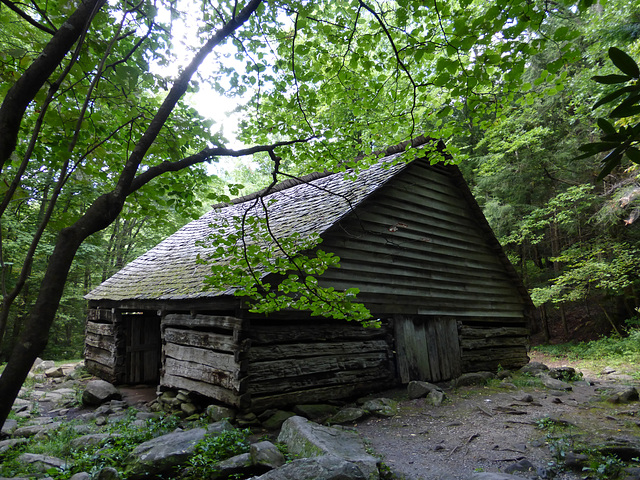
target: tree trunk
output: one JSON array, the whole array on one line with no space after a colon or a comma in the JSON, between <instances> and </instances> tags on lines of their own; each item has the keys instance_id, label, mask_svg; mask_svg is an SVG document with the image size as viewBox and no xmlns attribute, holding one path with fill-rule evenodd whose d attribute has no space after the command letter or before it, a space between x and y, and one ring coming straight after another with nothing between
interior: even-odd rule
<instances>
[{"instance_id":1,"label":"tree trunk","mask_svg":"<svg viewBox=\"0 0 640 480\"><path fill-rule=\"evenodd\" d=\"M3 425L10 411L14 401L35 360L47 345L49 332L56 315L70 268L78 248L87 237L104 228L114 221L122 209L124 198L107 194L98 198L83 217L70 227L66 228L60 232L53 252L49 260L36 302L30 313L19 339L14 347L5 369L0 377L0 425Z\"/></svg>"},{"instance_id":2,"label":"tree trunk","mask_svg":"<svg viewBox=\"0 0 640 480\"><path fill-rule=\"evenodd\" d=\"M46 271L36 300L18 341L0 378L0 428L4 425L15 399L35 360L47 345L49 332L55 318L73 260L80 246L87 237L113 223L121 212L127 196L152 179L166 171L162 168L148 169L145 174L136 176L140 164L181 97L186 91L192 77L209 53L231 35L256 11L262 0L249 0L245 6L206 42L179 76L143 135L136 144L121 171L115 190L97 198L89 207L84 215L73 224L60 232L53 252L48 261ZM23 81L22 76L8 93L0 109L0 167L13 150L24 110L37 91L33 93L17 116L13 114L7 115L7 107L21 90L15 87ZM85 0L81 7L93 4L92 12L104 4L106 0ZM30 93L34 85L22 84L23 93ZM187 167L188 163L176 162L179 169ZM92 13L85 19L85 25L92 17ZM44 55L40 55L33 65L39 61ZM204 155L201 161L210 158ZM23 77L31 71L31 66Z\"/></svg>"}]
</instances>

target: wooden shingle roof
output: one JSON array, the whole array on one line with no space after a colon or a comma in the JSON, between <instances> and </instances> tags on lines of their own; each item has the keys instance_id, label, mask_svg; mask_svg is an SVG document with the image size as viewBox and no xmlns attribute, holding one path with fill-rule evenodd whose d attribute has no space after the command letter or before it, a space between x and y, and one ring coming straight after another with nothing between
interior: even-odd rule
<instances>
[{"instance_id":1,"label":"wooden shingle roof","mask_svg":"<svg viewBox=\"0 0 640 480\"><path fill-rule=\"evenodd\" d=\"M210 266L197 262L198 255L208 256L212 250L200 245L212 231L212 224L219 225L227 221L233 226L233 218L241 217L249 208L251 214L261 214L262 208L257 195L244 197L221 208L215 208L198 219L188 224L159 244L132 262L86 295L87 300L174 300L197 299L231 294L234 290L220 291L205 290L205 277L210 273ZM278 239L296 233L304 237L314 234L321 235L407 166L404 162L396 163L401 152L386 157L380 162L352 178L349 172L322 175L310 181L293 182L275 189L264 199L267 204L270 228Z\"/></svg>"}]
</instances>

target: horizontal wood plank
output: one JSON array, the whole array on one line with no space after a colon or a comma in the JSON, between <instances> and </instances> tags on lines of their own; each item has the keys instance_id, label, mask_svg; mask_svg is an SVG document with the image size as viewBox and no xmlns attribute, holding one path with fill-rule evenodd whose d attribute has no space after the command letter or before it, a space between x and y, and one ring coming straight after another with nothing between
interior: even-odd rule
<instances>
[{"instance_id":1,"label":"horizontal wood plank","mask_svg":"<svg viewBox=\"0 0 640 480\"><path fill-rule=\"evenodd\" d=\"M484 338L504 336L526 336L530 334L529 328L523 327L511 327L507 326L497 327L476 327L465 325L460 326L460 334L462 337L475 338Z\"/></svg>"},{"instance_id":2,"label":"horizontal wood plank","mask_svg":"<svg viewBox=\"0 0 640 480\"><path fill-rule=\"evenodd\" d=\"M166 328L164 331L164 338L165 342L196 347L200 347L215 350L234 352L240 350L242 346L230 336L211 332L202 332L172 328Z\"/></svg>"},{"instance_id":3,"label":"horizontal wood plank","mask_svg":"<svg viewBox=\"0 0 640 480\"><path fill-rule=\"evenodd\" d=\"M162 320L162 324L165 326L184 327L193 328L215 328L233 330L242 328L244 320L238 318L226 316L200 315L193 316L188 314L167 314Z\"/></svg>"},{"instance_id":4,"label":"horizontal wood plank","mask_svg":"<svg viewBox=\"0 0 640 480\"><path fill-rule=\"evenodd\" d=\"M85 366L88 372L100 378L112 383L115 383L117 379L114 372L114 369L94 360L85 357Z\"/></svg>"},{"instance_id":5,"label":"horizontal wood plank","mask_svg":"<svg viewBox=\"0 0 640 480\"><path fill-rule=\"evenodd\" d=\"M492 337L488 338L478 338L472 339L466 338L462 338L460 343L463 350L471 350L482 349L492 347L522 346L525 347L529 344L528 337Z\"/></svg>"},{"instance_id":6,"label":"horizontal wood plank","mask_svg":"<svg viewBox=\"0 0 640 480\"><path fill-rule=\"evenodd\" d=\"M85 345L93 347L98 348L105 351L110 352L115 355L117 348L115 344L115 338L113 337L98 335L91 333L87 333L85 336Z\"/></svg>"},{"instance_id":7,"label":"horizontal wood plank","mask_svg":"<svg viewBox=\"0 0 640 480\"><path fill-rule=\"evenodd\" d=\"M276 394L280 392L288 392L324 386L352 384L362 382L367 382L376 380L384 384L387 384L393 381L393 376L386 365L373 368L344 371L332 372L293 378L275 379L263 381L252 377L247 389L251 395L268 394Z\"/></svg>"},{"instance_id":8,"label":"horizontal wood plank","mask_svg":"<svg viewBox=\"0 0 640 480\"><path fill-rule=\"evenodd\" d=\"M165 373L161 376L160 385L171 388L183 389L195 392L219 401L223 403L241 408L247 407L251 398L247 395L242 395L229 389L191 379Z\"/></svg>"},{"instance_id":9,"label":"horizontal wood plank","mask_svg":"<svg viewBox=\"0 0 640 480\"><path fill-rule=\"evenodd\" d=\"M261 345L309 342L329 342L333 340L365 340L383 338L388 331L384 326L380 328L365 328L354 322L325 322L321 320L309 319L304 321L285 323L266 322L262 323L253 322L249 334L252 344L252 349Z\"/></svg>"},{"instance_id":10,"label":"horizontal wood plank","mask_svg":"<svg viewBox=\"0 0 640 480\"><path fill-rule=\"evenodd\" d=\"M112 324L96 323L89 320L86 325L86 332L98 335L113 336L115 331L115 326Z\"/></svg>"},{"instance_id":11,"label":"horizontal wood plank","mask_svg":"<svg viewBox=\"0 0 640 480\"><path fill-rule=\"evenodd\" d=\"M364 353L379 352L387 353L389 349L389 345L383 340L370 340L368 341L323 342L310 344L306 343L265 346L256 346L252 347L249 353L249 359L252 363L270 360L313 357L322 356L349 355L359 355Z\"/></svg>"},{"instance_id":12,"label":"horizontal wood plank","mask_svg":"<svg viewBox=\"0 0 640 480\"><path fill-rule=\"evenodd\" d=\"M197 363L220 369L230 373L236 373L242 370L242 364L235 361L233 354L217 352L207 349L167 343L164 348L164 353L166 357L173 358L177 360Z\"/></svg>"},{"instance_id":13,"label":"horizontal wood plank","mask_svg":"<svg viewBox=\"0 0 640 480\"><path fill-rule=\"evenodd\" d=\"M333 400L341 398L347 398L366 394L394 387L397 384L391 380L384 382L378 380L367 382L360 382L351 384L330 386L290 392L278 392L271 395L253 396L251 400L251 409L257 411L261 411L265 409L275 407L282 408L282 406L309 403L315 403Z\"/></svg>"},{"instance_id":14,"label":"horizontal wood plank","mask_svg":"<svg viewBox=\"0 0 640 480\"><path fill-rule=\"evenodd\" d=\"M113 369L116 364L116 358L114 353L102 349L87 345L85 348L85 359L98 363L104 366L108 369Z\"/></svg>"},{"instance_id":15,"label":"horizontal wood plank","mask_svg":"<svg viewBox=\"0 0 640 480\"><path fill-rule=\"evenodd\" d=\"M196 363L183 361L168 357L165 360L163 367L165 374L187 378L200 382L212 385L216 385L241 394L244 389L244 382L238 377L240 372L229 372L213 367Z\"/></svg>"},{"instance_id":16,"label":"horizontal wood plank","mask_svg":"<svg viewBox=\"0 0 640 480\"><path fill-rule=\"evenodd\" d=\"M368 369L388 365L389 359L387 351L382 352L370 353L355 355L336 355L304 358L304 360L295 359L277 360L262 362L250 362L248 371L250 382L262 383L274 379L284 380L289 378L294 384L298 377L320 373L328 375L332 372L340 372L349 370Z\"/></svg>"}]
</instances>

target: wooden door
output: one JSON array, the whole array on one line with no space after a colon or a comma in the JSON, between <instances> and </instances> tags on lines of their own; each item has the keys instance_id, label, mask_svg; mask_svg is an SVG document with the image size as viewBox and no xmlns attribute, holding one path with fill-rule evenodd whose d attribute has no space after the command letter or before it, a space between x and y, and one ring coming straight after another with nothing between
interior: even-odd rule
<instances>
[{"instance_id":1,"label":"wooden door","mask_svg":"<svg viewBox=\"0 0 640 480\"><path fill-rule=\"evenodd\" d=\"M122 315L126 331L126 370L125 383L132 384L155 384L159 383L161 360L161 346L160 317L156 315L144 314Z\"/></svg>"},{"instance_id":2,"label":"wooden door","mask_svg":"<svg viewBox=\"0 0 640 480\"><path fill-rule=\"evenodd\" d=\"M399 374L402 384L414 380L435 382L443 381L458 377L461 373L461 357L456 320L451 318L437 318L400 316L395 319L395 335L397 362Z\"/></svg>"}]
</instances>

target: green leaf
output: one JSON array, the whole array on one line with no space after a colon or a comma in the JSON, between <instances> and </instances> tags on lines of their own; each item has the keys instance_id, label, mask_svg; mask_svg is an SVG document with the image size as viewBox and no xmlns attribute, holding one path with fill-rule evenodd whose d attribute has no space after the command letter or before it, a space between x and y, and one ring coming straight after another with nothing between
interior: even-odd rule
<instances>
[{"instance_id":1,"label":"green leaf","mask_svg":"<svg viewBox=\"0 0 640 480\"><path fill-rule=\"evenodd\" d=\"M640 114L640 105L624 105L622 104L612 111L609 116L611 118L621 118L634 116Z\"/></svg>"},{"instance_id":2,"label":"green leaf","mask_svg":"<svg viewBox=\"0 0 640 480\"><path fill-rule=\"evenodd\" d=\"M622 147L618 147L611 152L603 160L603 166L597 178L598 182L603 179L617 166L621 163L622 153Z\"/></svg>"},{"instance_id":3,"label":"green leaf","mask_svg":"<svg viewBox=\"0 0 640 480\"><path fill-rule=\"evenodd\" d=\"M636 62L627 54L621 50L615 47L611 47L608 52L610 58L616 67L626 74L634 78L640 78L640 70Z\"/></svg>"},{"instance_id":4,"label":"green leaf","mask_svg":"<svg viewBox=\"0 0 640 480\"><path fill-rule=\"evenodd\" d=\"M625 83L633 79L633 77L627 75L612 74L604 76L593 76L592 79L598 83L603 84L614 84Z\"/></svg>"},{"instance_id":5,"label":"green leaf","mask_svg":"<svg viewBox=\"0 0 640 480\"><path fill-rule=\"evenodd\" d=\"M617 133L617 131L613 125L605 119L603 118L598 118L597 120L597 124L606 135L613 135Z\"/></svg>"},{"instance_id":6,"label":"green leaf","mask_svg":"<svg viewBox=\"0 0 640 480\"><path fill-rule=\"evenodd\" d=\"M620 144L616 142L594 142L583 145L577 148L581 151L588 152L592 154L610 150L614 148Z\"/></svg>"},{"instance_id":7,"label":"green leaf","mask_svg":"<svg viewBox=\"0 0 640 480\"><path fill-rule=\"evenodd\" d=\"M626 156L633 162L637 164L640 164L640 152L637 148L633 147L629 147L626 152Z\"/></svg>"},{"instance_id":8,"label":"green leaf","mask_svg":"<svg viewBox=\"0 0 640 480\"><path fill-rule=\"evenodd\" d=\"M636 90L636 86L628 86L621 89L619 89L607 95L594 104L593 109L595 109L600 106L606 103L609 103L619 97L626 93Z\"/></svg>"}]
</instances>

